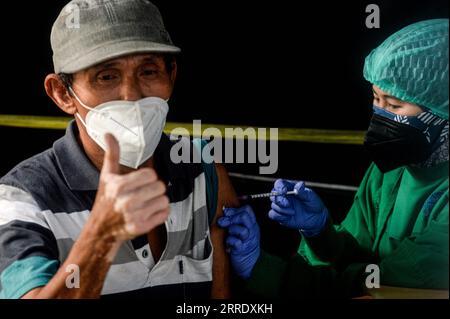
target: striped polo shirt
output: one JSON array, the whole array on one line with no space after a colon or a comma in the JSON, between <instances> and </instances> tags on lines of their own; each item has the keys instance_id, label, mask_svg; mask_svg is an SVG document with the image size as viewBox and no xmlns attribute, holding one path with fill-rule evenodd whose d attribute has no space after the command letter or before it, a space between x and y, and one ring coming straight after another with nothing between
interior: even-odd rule
<instances>
[{"instance_id":1,"label":"striped polo shirt","mask_svg":"<svg viewBox=\"0 0 450 319\"><path fill-rule=\"evenodd\" d=\"M0 180L0 298L18 298L34 288L42 286L49 282L68 255L89 217L95 198L99 180L99 172L90 161L77 141L78 129L73 120L68 126L65 136L55 142L53 147L19 164ZM174 142L164 134L154 154L155 170L167 186L167 194L170 200L170 214L165 224L167 232L167 243L160 260L155 264L146 235L125 242L121 247L109 270L101 293L102 297L210 298L212 275L212 245L210 239L205 172L203 164L174 164L170 159L170 150Z\"/></svg>"}]
</instances>

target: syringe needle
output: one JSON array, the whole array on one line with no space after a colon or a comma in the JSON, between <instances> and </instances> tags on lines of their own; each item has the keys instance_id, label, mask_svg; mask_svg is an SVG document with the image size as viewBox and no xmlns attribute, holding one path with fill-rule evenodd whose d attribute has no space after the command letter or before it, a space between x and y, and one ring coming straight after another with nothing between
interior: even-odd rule
<instances>
[{"instance_id":1,"label":"syringe needle","mask_svg":"<svg viewBox=\"0 0 450 319\"><path fill-rule=\"evenodd\" d=\"M273 196L288 195L295 195L298 193L297 190L294 189L294 190L286 192L285 194L281 194L278 192L271 192L267 193L255 194L245 195L238 198L241 200L245 200L254 199L265 198Z\"/></svg>"}]
</instances>

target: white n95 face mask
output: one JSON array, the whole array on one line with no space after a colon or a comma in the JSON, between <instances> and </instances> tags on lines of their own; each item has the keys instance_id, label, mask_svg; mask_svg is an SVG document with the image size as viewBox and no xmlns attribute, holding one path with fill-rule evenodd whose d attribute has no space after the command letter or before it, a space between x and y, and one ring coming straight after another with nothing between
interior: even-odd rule
<instances>
[{"instance_id":1,"label":"white n95 face mask","mask_svg":"<svg viewBox=\"0 0 450 319\"><path fill-rule=\"evenodd\" d=\"M118 141L120 148L120 164L135 169L151 157L159 143L165 126L168 107L167 101L157 97L149 97L133 102L120 100L107 102L99 105L94 108L88 106L83 103L74 92L72 88L69 88L72 93L81 105L89 110L85 122L78 113L76 114L87 130L88 135L106 152L106 144L104 139L105 133L112 133Z\"/></svg>"}]
</instances>

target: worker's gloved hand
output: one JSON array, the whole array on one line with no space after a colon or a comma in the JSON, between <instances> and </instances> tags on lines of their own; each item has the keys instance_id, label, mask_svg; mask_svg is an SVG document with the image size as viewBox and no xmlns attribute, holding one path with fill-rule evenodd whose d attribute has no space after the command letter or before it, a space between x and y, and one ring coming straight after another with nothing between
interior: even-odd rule
<instances>
[{"instance_id":1,"label":"worker's gloved hand","mask_svg":"<svg viewBox=\"0 0 450 319\"><path fill-rule=\"evenodd\" d=\"M270 198L272 202L271 207L272 208L269 212L269 218L280 223L282 225L291 228L300 230L304 236L309 237L317 236L324 228L326 224L328 216L328 211L317 194L310 189L306 187L304 181L296 182L278 179L275 183L274 187L272 191L282 194L295 190L297 191L297 195L287 195L273 196Z\"/></svg>"},{"instance_id":2,"label":"worker's gloved hand","mask_svg":"<svg viewBox=\"0 0 450 319\"><path fill-rule=\"evenodd\" d=\"M247 205L239 208L224 208L224 216L218 219L218 224L220 227L228 229L228 235L226 239L226 244L229 250L230 254L231 263L234 270L241 278L248 279L250 276L254 266L260 255L260 231L253 211L251 207Z\"/></svg>"}]
</instances>

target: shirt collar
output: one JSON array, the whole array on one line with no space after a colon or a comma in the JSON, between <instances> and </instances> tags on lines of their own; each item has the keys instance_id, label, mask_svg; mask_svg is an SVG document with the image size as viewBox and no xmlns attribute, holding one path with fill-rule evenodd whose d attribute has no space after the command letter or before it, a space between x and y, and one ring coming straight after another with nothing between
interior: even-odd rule
<instances>
[{"instance_id":1,"label":"shirt collar","mask_svg":"<svg viewBox=\"0 0 450 319\"><path fill-rule=\"evenodd\" d=\"M176 164L171 160L170 156L170 152L173 145L178 141L172 141L169 136L163 133L160 141L155 151L154 156L154 162L155 168L160 178L167 182L175 180L183 179L187 178L186 173L185 167L186 163L180 163Z\"/></svg>"},{"instance_id":2,"label":"shirt collar","mask_svg":"<svg viewBox=\"0 0 450 319\"><path fill-rule=\"evenodd\" d=\"M71 190L82 191L86 191L97 190L99 179L99 172L98 170L89 159L80 145L77 138L79 134L77 126L74 120L68 124L65 136L54 143L53 147L59 167L66 182Z\"/></svg>"}]
</instances>

